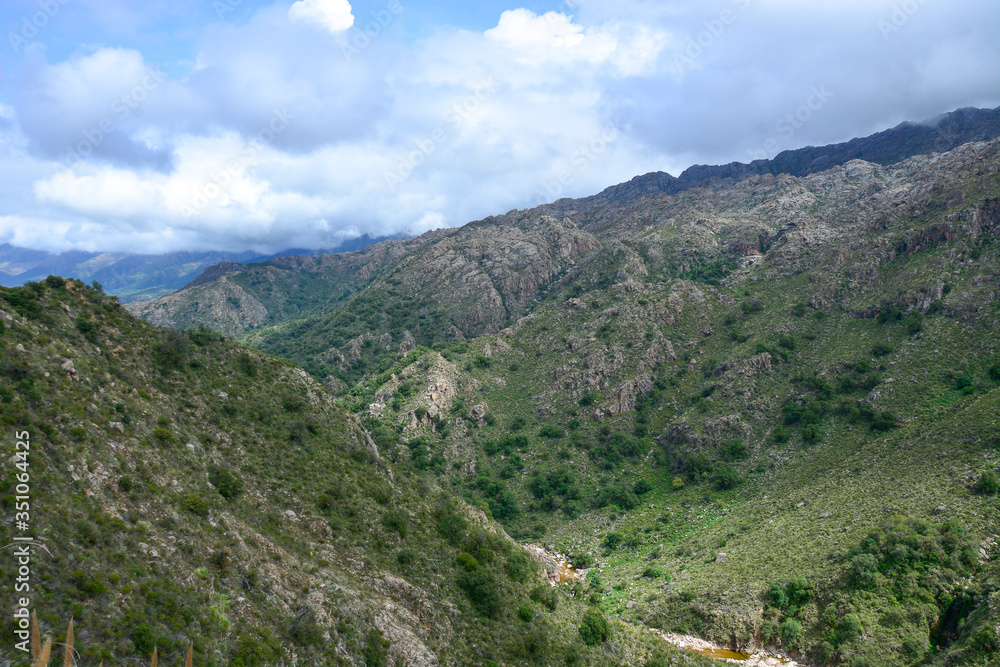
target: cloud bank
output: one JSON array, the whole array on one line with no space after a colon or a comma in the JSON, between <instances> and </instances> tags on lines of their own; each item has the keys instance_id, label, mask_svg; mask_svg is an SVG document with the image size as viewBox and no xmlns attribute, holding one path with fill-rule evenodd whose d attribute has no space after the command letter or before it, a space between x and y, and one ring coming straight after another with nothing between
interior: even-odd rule
<instances>
[{"instance_id":1,"label":"cloud bank","mask_svg":"<svg viewBox=\"0 0 1000 667\"><path fill-rule=\"evenodd\" d=\"M539 14L513 5L484 30L427 22L400 0L360 12L345 0L302 0L256 7L241 19L226 11L214 20L183 24L169 43L195 57L152 58L141 48L88 43L57 59L46 50L44 31L6 62L0 105L0 241L34 248L154 252L190 249L277 251L289 247L328 248L353 235L417 233L567 196L584 196L649 171L774 156L780 150L840 141L963 106L997 106L1000 95L1000 6L988 0L800 3L783 0L572 2Z\"/></svg>"}]
</instances>

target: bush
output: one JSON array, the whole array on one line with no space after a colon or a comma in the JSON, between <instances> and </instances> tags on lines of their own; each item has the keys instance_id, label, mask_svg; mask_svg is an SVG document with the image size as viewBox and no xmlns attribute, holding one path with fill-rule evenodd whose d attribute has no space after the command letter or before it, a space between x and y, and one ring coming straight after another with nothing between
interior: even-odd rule
<instances>
[{"instance_id":1,"label":"bush","mask_svg":"<svg viewBox=\"0 0 1000 667\"><path fill-rule=\"evenodd\" d=\"M513 581L522 583L526 582L532 570L529 558L524 553L515 553L508 558L506 565L508 577Z\"/></svg>"},{"instance_id":2,"label":"bush","mask_svg":"<svg viewBox=\"0 0 1000 667\"><path fill-rule=\"evenodd\" d=\"M530 605L525 604L518 607L517 613L519 618L526 623L531 621L534 616L534 612Z\"/></svg>"},{"instance_id":3,"label":"bush","mask_svg":"<svg viewBox=\"0 0 1000 667\"><path fill-rule=\"evenodd\" d=\"M456 560L466 571L472 571L478 569L479 565L478 561L470 554L466 552L461 552L458 556Z\"/></svg>"},{"instance_id":4,"label":"bush","mask_svg":"<svg viewBox=\"0 0 1000 667\"><path fill-rule=\"evenodd\" d=\"M878 343L871 348L871 355L878 357L886 356L894 352L894 348L887 344L883 343Z\"/></svg>"},{"instance_id":5,"label":"bush","mask_svg":"<svg viewBox=\"0 0 1000 667\"><path fill-rule=\"evenodd\" d=\"M633 487L633 492L637 496L641 496L651 491L653 487L648 481L644 480L638 480Z\"/></svg>"},{"instance_id":6,"label":"bush","mask_svg":"<svg viewBox=\"0 0 1000 667\"><path fill-rule=\"evenodd\" d=\"M367 632L366 643L364 654L366 667L385 667L388 663L390 642L384 638L380 631L376 628L372 628Z\"/></svg>"},{"instance_id":7,"label":"bush","mask_svg":"<svg viewBox=\"0 0 1000 667\"><path fill-rule=\"evenodd\" d=\"M458 587L463 590L474 607L483 615L490 618L497 618L504 607L500 584L497 578L489 569L480 567L470 571L463 572L458 579Z\"/></svg>"},{"instance_id":8,"label":"bush","mask_svg":"<svg viewBox=\"0 0 1000 667\"><path fill-rule=\"evenodd\" d=\"M588 646L595 646L604 642L610 637L611 633L610 625L604 615L599 610L591 608L585 614L579 632L584 642Z\"/></svg>"},{"instance_id":9,"label":"bush","mask_svg":"<svg viewBox=\"0 0 1000 667\"><path fill-rule=\"evenodd\" d=\"M743 481L738 472L730 466L725 464L719 464L715 469L712 476L714 485L720 490L727 490L735 488Z\"/></svg>"},{"instance_id":10,"label":"bush","mask_svg":"<svg viewBox=\"0 0 1000 667\"><path fill-rule=\"evenodd\" d=\"M400 509L393 509L386 512L382 518L382 524L388 530L397 532L401 538L405 538L407 534L409 517L405 511Z\"/></svg>"},{"instance_id":11,"label":"bush","mask_svg":"<svg viewBox=\"0 0 1000 667\"><path fill-rule=\"evenodd\" d=\"M229 471L218 466L213 465L209 467L209 481L217 490L222 497L227 500L233 500L241 494L243 490L243 481Z\"/></svg>"},{"instance_id":12,"label":"bush","mask_svg":"<svg viewBox=\"0 0 1000 667\"><path fill-rule=\"evenodd\" d=\"M208 515L209 505L207 501L199 494L189 494L182 499L180 505L181 509L189 512L197 516L204 517Z\"/></svg>"},{"instance_id":13,"label":"bush","mask_svg":"<svg viewBox=\"0 0 1000 667\"><path fill-rule=\"evenodd\" d=\"M606 535L604 542L604 546L611 550L615 549L622 544L624 538L620 533L616 532L611 532Z\"/></svg>"},{"instance_id":14,"label":"bush","mask_svg":"<svg viewBox=\"0 0 1000 667\"><path fill-rule=\"evenodd\" d=\"M674 477L671 481L671 487L675 490L679 490L684 488L685 484L683 478L679 477Z\"/></svg>"},{"instance_id":15,"label":"bush","mask_svg":"<svg viewBox=\"0 0 1000 667\"><path fill-rule=\"evenodd\" d=\"M749 448L743 441L733 439L723 444L722 449L723 456L729 461L737 461L745 459L749 454Z\"/></svg>"},{"instance_id":16,"label":"bush","mask_svg":"<svg viewBox=\"0 0 1000 667\"><path fill-rule=\"evenodd\" d=\"M558 600L558 594L556 588L548 585L539 585L530 591L530 599L543 605L551 611L556 611Z\"/></svg>"},{"instance_id":17,"label":"bush","mask_svg":"<svg viewBox=\"0 0 1000 667\"><path fill-rule=\"evenodd\" d=\"M788 646L792 644L802 635L803 627L799 621L789 618L784 621L781 625L779 631L780 636L784 645Z\"/></svg>"},{"instance_id":18,"label":"bush","mask_svg":"<svg viewBox=\"0 0 1000 667\"><path fill-rule=\"evenodd\" d=\"M854 556L851 561L851 566L849 570L849 577L851 584L857 588L864 589L871 588L875 583L878 570L878 561L875 556L866 553Z\"/></svg>"},{"instance_id":19,"label":"bush","mask_svg":"<svg viewBox=\"0 0 1000 667\"><path fill-rule=\"evenodd\" d=\"M983 495L995 495L1000 493L1000 479L992 470L987 470L980 475L975 488L976 492Z\"/></svg>"},{"instance_id":20,"label":"bush","mask_svg":"<svg viewBox=\"0 0 1000 667\"><path fill-rule=\"evenodd\" d=\"M560 438L565 435L565 431L552 424L547 424L541 428L539 432L539 436L554 439Z\"/></svg>"}]
</instances>

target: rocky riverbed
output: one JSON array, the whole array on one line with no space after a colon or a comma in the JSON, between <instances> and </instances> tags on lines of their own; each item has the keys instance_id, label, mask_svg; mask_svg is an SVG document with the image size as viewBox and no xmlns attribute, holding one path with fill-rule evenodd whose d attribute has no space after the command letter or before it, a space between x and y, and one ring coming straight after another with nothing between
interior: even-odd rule
<instances>
[{"instance_id":1,"label":"rocky riverbed","mask_svg":"<svg viewBox=\"0 0 1000 667\"><path fill-rule=\"evenodd\" d=\"M666 633L653 630L672 644L686 650L727 662L742 665L746 667L800 667L799 663L787 657L760 650L748 654L721 647L699 638L691 636L672 633Z\"/></svg>"}]
</instances>

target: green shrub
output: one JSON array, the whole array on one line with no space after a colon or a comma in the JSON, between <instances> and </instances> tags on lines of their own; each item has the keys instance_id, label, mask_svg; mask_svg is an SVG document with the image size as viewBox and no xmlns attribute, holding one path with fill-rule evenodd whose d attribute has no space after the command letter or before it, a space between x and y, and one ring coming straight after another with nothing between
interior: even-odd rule
<instances>
[{"instance_id":1,"label":"green shrub","mask_svg":"<svg viewBox=\"0 0 1000 667\"><path fill-rule=\"evenodd\" d=\"M562 438L565 434L564 430L552 424L546 424L539 430L539 436L553 439Z\"/></svg>"},{"instance_id":2,"label":"green shrub","mask_svg":"<svg viewBox=\"0 0 1000 667\"><path fill-rule=\"evenodd\" d=\"M894 352L894 348L886 343L878 343L871 348L871 353L873 356L880 357L886 356Z\"/></svg>"},{"instance_id":3,"label":"green shrub","mask_svg":"<svg viewBox=\"0 0 1000 667\"><path fill-rule=\"evenodd\" d=\"M713 471L712 478L713 482L717 489L722 490L727 490L735 488L741 484L742 480L738 472L733 468L726 464L718 464Z\"/></svg>"},{"instance_id":4,"label":"green shrub","mask_svg":"<svg viewBox=\"0 0 1000 667\"><path fill-rule=\"evenodd\" d=\"M737 461L746 459L749 454L749 449L746 443L735 439L724 443L722 447L722 452L725 459L729 461Z\"/></svg>"},{"instance_id":5,"label":"green shrub","mask_svg":"<svg viewBox=\"0 0 1000 667\"><path fill-rule=\"evenodd\" d=\"M234 475L228 470L215 465L210 465L208 469L209 473L209 481L217 490L222 497L227 500L233 500L242 493L244 485L242 479Z\"/></svg>"},{"instance_id":6,"label":"green shrub","mask_svg":"<svg viewBox=\"0 0 1000 667\"><path fill-rule=\"evenodd\" d=\"M789 646L795 643L801 635L803 630L802 624L794 618L788 618L780 626L779 633L784 645Z\"/></svg>"},{"instance_id":7,"label":"green shrub","mask_svg":"<svg viewBox=\"0 0 1000 667\"><path fill-rule=\"evenodd\" d=\"M162 443L167 444L174 442L175 438L174 434L168 429L161 426L156 428L152 431L152 435L154 438Z\"/></svg>"},{"instance_id":8,"label":"green shrub","mask_svg":"<svg viewBox=\"0 0 1000 667\"><path fill-rule=\"evenodd\" d=\"M180 506L182 510L189 512L197 516L204 517L208 515L209 507L209 503L200 494L187 494L181 501Z\"/></svg>"},{"instance_id":9,"label":"green shrub","mask_svg":"<svg viewBox=\"0 0 1000 667\"><path fill-rule=\"evenodd\" d=\"M856 555L852 558L849 573L850 582L857 588L864 589L871 588L875 583L878 570L878 561L876 557L870 554L865 553Z\"/></svg>"},{"instance_id":10,"label":"green shrub","mask_svg":"<svg viewBox=\"0 0 1000 667\"><path fill-rule=\"evenodd\" d=\"M579 631L582 639L587 646L595 646L604 642L611 636L611 627L604 615L598 609L590 608L584 615Z\"/></svg>"},{"instance_id":11,"label":"green shrub","mask_svg":"<svg viewBox=\"0 0 1000 667\"><path fill-rule=\"evenodd\" d=\"M633 492L636 496L640 496L644 495L649 492L653 489L652 485L646 480L638 480L633 486Z\"/></svg>"},{"instance_id":12,"label":"green shrub","mask_svg":"<svg viewBox=\"0 0 1000 667\"><path fill-rule=\"evenodd\" d=\"M478 569L479 565L478 561L470 554L466 552L462 552L457 557L457 562L467 571L472 571Z\"/></svg>"},{"instance_id":13,"label":"green shrub","mask_svg":"<svg viewBox=\"0 0 1000 667\"><path fill-rule=\"evenodd\" d=\"M604 542L604 546L610 550L613 550L620 546L624 540L623 536L617 532L611 532L606 535Z\"/></svg>"},{"instance_id":14,"label":"green shrub","mask_svg":"<svg viewBox=\"0 0 1000 667\"><path fill-rule=\"evenodd\" d=\"M523 553L514 553L507 559L506 568L508 576L511 580L522 583L526 582L532 570L530 559Z\"/></svg>"},{"instance_id":15,"label":"green shrub","mask_svg":"<svg viewBox=\"0 0 1000 667\"><path fill-rule=\"evenodd\" d=\"M976 492L983 495L995 495L1000 493L1000 478L991 470L986 470L980 476L975 487Z\"/></svg>"},{"instance_id":16,"label":"green shrub","mask_svg":"<svg viewBox=\"0 0 1000 667\"><path fill-rule=\"evenodd\" d=\"M524 604L519 607L517 611L517 615L523 622L527 623L531 621L534 616L534 612L530 605Z\"/></svg>"},{"instance_id":17,"label":"green shrub","mask_svg":"<svg viewBox=\"0 0 1000 667\"><path fill-rule=\"evenodd\" d=\"M370 628L367 634L364 653L365 663L365 667L386 667L388 664L390 642L384 638L380 631L375 628Z\"/></svg>"},{"instance_id":18,"label":"green shrub","mask_svg":"<svg viewBox=\"0 0 1000 667\"><path fill-rule=\"evenodd\" d=\"M481 567L461 573L457 581L459 588L463 590L474 607L483 615L490 618L497 618L504 607L502 594L499 579L487 568Z\"/></svg>"},{"instance_id":19,"label":"green shrub","mask_svg":"<svg viewBox=\"0 0 1000 667\"><path fill-rule=\"evenodd\" d=\"M543 605L551 611L555 612L558 602L558 594L557 589L551 586L542 584L532 589L530 593L530 599Z\"/></svg>"},{"instance_id":20,"label":"green shrub","mask_svg":"<svg viewBox=\"0 0 1000 667\"><path fill-rule=\"evenodd\" d=\"M403 509L393 509L386 512L382 518L382 524L387 530L391 530L397 532L401 538L405 538L408 530L409 518L408 514Z\"/></svg>"}]
</instances>

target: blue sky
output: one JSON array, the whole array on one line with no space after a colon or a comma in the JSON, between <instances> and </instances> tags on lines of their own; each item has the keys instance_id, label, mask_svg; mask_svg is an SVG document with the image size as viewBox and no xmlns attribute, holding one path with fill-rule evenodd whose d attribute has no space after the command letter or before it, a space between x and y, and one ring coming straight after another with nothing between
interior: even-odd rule
<instances>
[{"instance_id":1,"label":"blue sky","mask_svg":"<svg viewBox=\"0 0 1000 667\"><path fill-rule=\"evenodd\" d=\"M1000 105L1000 4L992 0L700 0L561 0L557 2L413 2L406 0L7 0L0 9L0 241L33 248L153 252L194 249L277 251L287 247L329 247L359 234L417 233L567 196L584 196L651 170L678 172L691 165L770 157L781 150L840 141L961 107Z\"/></svg>"}]
</instances>

